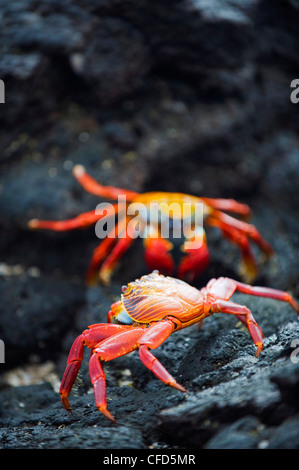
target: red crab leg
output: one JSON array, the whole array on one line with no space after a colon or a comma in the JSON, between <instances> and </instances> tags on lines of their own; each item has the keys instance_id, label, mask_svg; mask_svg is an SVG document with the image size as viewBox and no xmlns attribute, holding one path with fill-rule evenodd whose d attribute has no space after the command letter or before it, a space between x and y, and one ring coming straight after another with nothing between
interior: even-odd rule
<instances>
[{"instance_id":1,"label":"red crab leg","mask_svg":"<svg viewBox=\"0 0 299 470\"><path fill-rule=\"evenodd\" d=\"M259 296L278 300L288 302L294 309L299 316L299 305L291 295L287 292L271 288L265 287L253 286L236 281L234 281L236 284L236 290L243 293L255 296Z\"/></svg>"},{"instance_id":2,"label":"red crab leg","mask_svg":"<svg viewBox=\"0 0 299 470\"><path fill-rule=\"evenodd\" d=\"M125 196L129 202L132 200L140 193L111 186L106 186L102 185L95 180L86 172L85 168L81 165L76 165L73 169L73 173L78 182L79 182L86 191L97 196L106 197L110 199L116 199L120 196Z\"/></svg>"},{"instance_id":3,"label":"red crab leg","mask_svg":"<svg viewBox=\"0 0 299 470\"><path fill-rule=\"evenodd\" d=\"M115 230L113 229L108 233L106 237L94 251L92 257L86 276L87 281L88 285L92 285L96 283L99 266L100 266L107 255L112 245L115 244L115 240L117 239L118 234L122 232L126 227L126 218L120 220L120 222L116 225ZM111 235L114 234L114 236Z\"/></svg>"},{"instance_id":4,"label":"red crab leg","mask_svg":"<svg viewBox=\"0 0 299 470\"><path fill-rule=\"evenodd\" d=\"M116 244L110 254L103 263L99 273L99 277L103 284L109 284L111 276L119 259L121 258L128 249L132 243L133 243L134 239L128 237L120 239Z\"/></svg>"},{"instance_id":5,"label":"red crab leg","mask_svg":"<svg viewBox=\"0 0 299 470\"><path fill-rule=\"evenodd\" d=\"M227 227L222 229L223 236L240 247L242 259L242 266L241 264L240 274L242 274L247 281L251 282L257 277L258 269L258 264L255 257L247 236L234 229Z\"/></svg>"},{"instance_id":6,"label":"red crab leg","mask_svg":"<svg viewBox=\"0 0 299 470\"><path fill-rule=\"evenodd\" d=\"M67 366L64 373L59 391L61 396L61 400L63 405L66 410L71 411L71 409L68 398L69 395L82 363L83 357L83 348L84 344L92 348L101 341L110 336L129 329L131 326L112 324L95 324L97 325L92 325L80 335L76 338L71 348L67 361Z\"/></svg>"},{"instance_id":7,"label":"red crab leg","mask_svg":"<svg viewBox=\"0 0 299 470\"><path fill-rule=\"evenodd\" d=\"M201 200L208 205L209 205L215 209L217 209L223 211L228 211L237 213L246 217L250 216L251 211L248 205L241 203L238 202L233 199L211 198L206 198L200 197Z\"/></svg>"},{"instance_id":8,"label":"red crab leg","mask_svg":"<svg viewBox=\"0 0 299 470\"><path fill-rule=\"evenodd\" d=\"M116 204L109 204L104 208L102 212L98 213L95 210L82 213L75 217L70 219L58 221L52 221L33 219L28 222L28 226L32 229L47 229L57 231L64 231L87 227L97 222L104 217L107 218L114 216L122 209L126 206L123 204L114 203Z\"/></svg>"},{"instance_id":9,"label":"red crab leg","mask_svg":"<svg viewBox=\"0 0 299 470\"><path fill-rule=\"evenodd\" d=\"M134 235L134 226L133 224L127 227L126 231L118 230L118 236L121 236L116 243L112 250L103 263L99 273L99 277L101 281L105 284L109 284L111 275L113 272L118 261L124 254L129 248L134 241L135 240ZM122 237L123 233L125 235Z\"/></svg>"},{"instance_id":10,"label":"red crab leg","mask_svg":"<svg viewBox=\"0 0 299 470\"><path fill-rule=\"evenodd\" d=\"M115 239L106 237L96 249L94 250L93 255L86 274L86 279L89 286L95 285L97 282L97 275L99 267L109 252L110 247L115 243Z\"/></svg>"},{"instance_id":11,"label":"red crab leg","mask_svg":"<svg viewBox=\"0 0 299 470\"><path fill-rule=\"evenodd\" d=\"M65 220L57 221L52 221L33 219L28 222L29 228L34 229L47 229L57 231L65 231L74 229L83 228L91 225L96 222L103 217L103 214L96 214L94 210L92 211L86 212L79 215L74 218Z\"/></svg>"},{"instance_id":12,"label":"red crab leg","mask_svg":"<svg viewBox=\"0 0 299 470\"><path fill-rule=\"evenodd\" d=\"M271 255L273 253L273 249L268 242L264 240L254 225L245 222L234 218L227 214L222 213L221 211L215 210L212 215L213 219L215 217L219 222L219 227L225 230L228 228L235 229L245 234L255 242L267 255ZM210 223L210 221L207 222Z\"/></svg>"},{"instance_id":13,"label":"red crab leg","mask_svg":"<svg viewBox=\"0 0 299 470\"><path fill-rule=\"evenodd\" d=\"M273 253L273 249L260 235L254 226L235 219L218 211L217 214L220 214L222 221L213 217L209 217L207 223L220 228L224 236L231 241L239 246L241 250L244 267L245 275L248 279L250 281L254 280L257 274L257 263L253 254L250 244L248 240L248 236L255 241L266 254L269 255ZM227 222L223 222L224 218Z\"/></svg>"},{"instance_id":14,"label":"red crab leg","mask_svg":"<svg viewBox=\"0 0 299 470\"><path fill-rule=\"evenodd\" d=\"M62 403L64 407L67 411L71 411L71 407L68 398L74 382L80 369L83 358L83 347L84 335L82 334L77 337L72 346L68 357L67 364L62 380L59 391L61 398Z\"/></svg>"},{"instance_id":15,"label":"red crab leg","mask_svg":"<svg viewBox=\"0 0 299 470\"><path fill-rule=\"evenodd\" d=\"M226 277L222 277L217 279L212 280L206 285L210 293L215 296L222 299L227 300L232 296L235 291L250 295L263 297L288 302L293 307L295 311L299 314L299 306L293 297L287 292L271 288L258 286L252 286Z\"/></svg>"},{"instance_id":16,"label":"red crab leg","mask_svg":"<svg viewBox=\"0 0 299 470\"><path fill-rule=\"evenodd\" d=\"M213 303L211 307L211 312L220 312L237 315L239 319L242 316L244 316L246 320L246 325L254 342L257 347L256 357L259 355L263 348L263 335L262 331L255 320L253 316L251 311L245 306L234 303L235 302L219 299Z\"/></svg>"},{"instance_id":17,"label":"red crab leg","mask_svg":"<svg viewBox=\"0 0 299 470\"><path fill-rule=\"evenodd\" d=\"M185 393L186 389L178 383L176 381L165 368L151 352L149 349L155 349L165 341L173 332L175 328L175 325L173 321L169 319L165 319L150 326L140 339L138 343L139 347L139 356L144 365L150 370L164 383L172 386Z\"/></svg>"},{"instance_id":18,"label":"red crab leg","mask_svg":"<svg viewBox=\"0 0 299 470\"><path fill-rule=\"evenodd\" d=\"M114 417L107 408L106 387L106 378L101 364L98 359L97 355L96 353L91 356L89 363L89 369L91 381L94 389L94 393L95 401L97 408L109 419L114 422L116 422Z\"/></svg>"},{"instance_id":19,"label":"red crab leg","mask_svg":"<svg viewBox=\"0 0 299 470\"><path fill-rule=\"evenodd\" d=\"M115 419L111 413L107 410L106 387L106 381L101 362L112 360L128 353L136 349L138 340L146 327L132 327L128 326L127 331L114 335L114 336L103 341L94 350L89 362L89 369L91 381L94 389L95 402L98 409L110 420L115 421Z\"/></svg>"},{"instance_id":20,"label":"red crab leg","mask_svg":"<svg viewBox=\"0 0 299 470\"><path fill-rule=\"evenodd\" d=\"M267 287L253 286L239 282L229 278L222 277L217 279L212 280L208 283L207 287L209 291L212 295L216 296L221 299L226 300L230 299L234 292L238 291L245 294L269 298L276 300L284 301L289 303L294 309L299 316L299 306L293 297L287 292ZM240 321L246 325L247 325L246 318L242 315L237 315Z\"/></svg>"}]
</instances>

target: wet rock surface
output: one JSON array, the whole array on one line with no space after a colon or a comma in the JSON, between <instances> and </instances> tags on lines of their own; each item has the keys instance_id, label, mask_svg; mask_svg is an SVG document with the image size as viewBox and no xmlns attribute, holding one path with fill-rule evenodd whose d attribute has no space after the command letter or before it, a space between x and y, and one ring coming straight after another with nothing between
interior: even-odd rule
<instances>
[{"instance_id":1,"label":"wet rock surface","mask_svg":"<svg viewBox=\"0 0 299 470\"><path fill-rule=\"evenodd\" d=\"M72 177L72 167L79 162L101 183L142 191L155 190L177 191L213 197L234 198L251 206L253 213L252 221L275 250L275 256L267 262L260 260L260 271L255 283L286 290L299 299L298 266L299 230L298 210L299 190L298 182L299 164L298 109L290 100L290 84L298 70L298 3L277 1L215 2L190 1L154 2L68 0L64 2L21 0L17 2L0 1L1 31L0 77L5 83L5 104L0 104L0 294L0 337L5 343L5 364L0 364L0 448L91 448L104 449L187 448L206 449L229 448L299 448L299 366L296 351L299 328L296 315L289 305L273 300L235 295L233 300L249 306L265 334L265 348L258 359L247 331L231 315L217 314L207 319L201 329L194 326L173 335L154 353L176 379L188 389L187 395L165 386L142 365L136 352L106 364L108 405L119 424L113 425L96 410L89 379L87 353L70 399L74 413L68 414L61 406L58 390L71 342L89 324L105 321L110 304L117 299L122 285L146 273L141 243L136 242L125 256L109 287L88 288L83 280L93 250L99 243L93 229L61 233L30 232L26 224L31 218L64 219L95 208L101 200L85 192ZM213 229L207 229L212 264L193 285L200 287L212 277L227 276L239 279L239 251Z\"/></svg>"}]
</instances>

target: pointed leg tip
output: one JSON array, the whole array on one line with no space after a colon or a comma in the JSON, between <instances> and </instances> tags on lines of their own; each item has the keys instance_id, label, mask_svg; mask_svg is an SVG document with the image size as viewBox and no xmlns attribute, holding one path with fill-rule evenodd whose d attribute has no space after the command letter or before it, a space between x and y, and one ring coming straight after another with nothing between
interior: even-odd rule
<instances>
[{"instance_id":1,"label":"pointed leg tip","mask_svg":"<svg viewBox=\"0 0 299 470\"><path fill-rule=\"evenodd\" d=\"M99 274L99 280L101 284L105 286L109 286L110 284L111 273L108 271L101 270Z\"/></svg>"},{"instance_id":2,"label":"pointed leg tip","mask_svg":"<svg viewBox=\"0 0 299 470\"><path fill-rule=\"evenodd\" d=\"M108 419L112 422L116 424L117 424L116 418L111 414L107 408L104 408L98 407L99 411Z\"/></svg>"},{"instance_id":3,"label":"pointed leg tip","mask_svg":"<svg viewBox=\"0 0 299 470\"><path fill-rule=\"evenodd\" d=\"M256 357L258 357L263 349L263 344L261 343L257 344L256 343L257 348L256 355Z\"/></svg>"},{"instance_id":4,"label":"pointed leg tip","mask_svg":"<svg viewBox=\"0 0 299 470\"><path fill-rule=\"evenodd\" d=\"M69 402L68 398L65 395L64 397L61 393L61 400L62 404L66 411L70 412L71 414L72 410L72 409Z\"/></svg>"},{"instance_id":5,"label":"pointed leg tip","mask_svg":"<svg viewBox=\"0 0 299 470\"><path fill-rule=\"evenodd\" d=\"M293 299L291 299L291 305L294 309L297 314L298 316L299 314L299 304L297 304L297 302Z\"/></svg>"},{"instance_id":6,"label":"pointed leg tip","mask_svg":"<svg viewBox=\"0 0 299 470\"><path fill-rule=\"evenodd\" d=\"M187 389L178 383L176 381L175 383L171 383L170 385L180 391L184 393L187 393Z\"/></svg>"},{"instance_id":7,"label":"pointed leg tip","mask_svg":"<svg viewBox=\"0 0 299 470\"><path fill-rule=\"evenodd\" d=\"M33 229L37 228L38 226L38 219L32 219L28 222L27 226L28 224L28 228Z\"/></svg>"},{"instance_id":8,"label":"pointed leg tip","mask_svg":"<svg viewBox=\"0 0 299 470\"><path fill-rule=\"evenodd\" d=\"M74 176L79 177L83 175L86 171L84 166L80 164L78 164L73 167L73 172Z\"/></svg>"}]
</instances>

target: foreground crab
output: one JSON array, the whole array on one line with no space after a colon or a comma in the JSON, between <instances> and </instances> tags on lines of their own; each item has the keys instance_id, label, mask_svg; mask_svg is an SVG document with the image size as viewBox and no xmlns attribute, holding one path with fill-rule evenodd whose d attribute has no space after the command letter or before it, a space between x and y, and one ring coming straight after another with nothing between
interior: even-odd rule
<instances>
[{"instance_id":1,"label":"foreground crab","mask_svg":"<svg viewBox=\"0 0 299 470\"><path fill-rule=\"evenodd\" d=\"M163 382L185 392L185 388L177 382L149 350L159 347L174 331L182 329L199 322L215 312L222 312L236 315L240 321L246 325L257 348L256 357L263 349L263 335L251 312L246 306L235 303L229 300L235 291L257 296L267 297L288 302L299 315L299 306L291 296L285 292L265 287L255 287L224 277L210 280L206 287L199 290L180 280L170 277L166 277L155 271L146 275L122 288L121 300L113 304L108 315L108 323L95 324L90 326L74 341L68 357L67 364L60 387L61 400L66 410L71 411L68 397L80 368L82 362L84 345L91 349L91 356L89 362L89 369L91 381L93 386L96 406L109 420L115 420L107 408L106 395L106 380L102 365L105 362L127 354L138 348L141 361Z\"/></svg>"},{"instance_id":2,"label":"foreground crab","mask_svg":"<svg viewBox=\"0 0 299 470\"><path fill-rule=\"evenodd\" d=\"M118 212L118 223L113 236L108 233L106 237L95 250L87 274L87 282L92 285L98 276L103 283L108 284L117 262L128 249L134 240L133 232L135 227L129 223L132 218L123 208L144 206L145 210L138 215L138 223L144 231L145 260L150 270L157 269L168 275L175 275L181 279L192 281L206 268L209 262L209 253L204 231L201 227L194 225L194 216L196 204L203 203L203 210L204 224L219 228L225 238L236 244L240 248L242 259L241 273L246 282L252 282L257 274L257 264L250 245L250 241L255 242L266 255L272 254L272 248L261 236L254 226L227 214L223 211L233 212L244 218L250 216L250 210L248 206L231 199L223 199L201 198L187 194L160 192L139 193L110 186L104 186L96 182L85 170L83 166L77 164L72 172L80 184L89 192L95 195L115 200L119 197L124 197L127 202L110 205L104 216L113 216ZM163 213L149 222L149 214L153 209L154 204L163 204L169 207L176 206L176 211L172 212L170 221L172 225L186 222L187 217L184 212L184 207L191 206L191 213L187 213L190 220L190 230L184 233L185 241L179 248L183 255L176 268L172 253L176 252L172 242L161 234L161 218L170 215ZM89 226L97 222L103 217L103 213L95 211L89 211L69 220L55 221L45 221L33 219L28 224L31 229L48 229L58 231L64 231Z\"/></svg>"}]
</instances>

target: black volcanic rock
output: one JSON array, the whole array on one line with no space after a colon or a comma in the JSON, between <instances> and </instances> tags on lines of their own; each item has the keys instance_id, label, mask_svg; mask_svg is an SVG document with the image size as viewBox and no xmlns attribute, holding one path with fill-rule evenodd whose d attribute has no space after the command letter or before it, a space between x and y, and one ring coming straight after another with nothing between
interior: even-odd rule
<instances>
[{"instance_id":1,"label":"black volcanic rock","mask_svg":"<svg viewBox=\"0 0 299 470\"><path fill-rule=\"evenodd\" d=\"M65 233L31 232L26 225L31 218L64 219L95 208L101 199L86 193L75 180L71 170L75 164L83 164L99 182L142 192L156 190L191 193L199 196L233 198L252 207L252 222L275 249L275 256L264 262L256 246L252 247L259 261L259 275L254 283L286 290L299 299L298 251L299 247L298 190L299 155L298 106L290 101L291 81L299 76L298 2L294 0L267 2L263 0L228 1L174 0L170 1L96 0L19 0L15 2L0 1L0 77L5 83L5 104L0 104L0 337L5 343L5 364L0 364L0 448L134 449L298 448L298 363L292 359L294 339L299 338L298 320L290 306L273 300L236 295L233 300L249 306L265 334L265 348L258 359L248 332L230 315L219 314L209 317L199 331L195 326L172 335L154 354L188 391L186 395L164 385L142 365L136 352L106 364L108 407L118 420L118 427L106 420L95 407L88 371L88 352L71 396L72 415L62 409L58 389L72 342L90 323L105 322L110 304L118 298L122 285L146 273L142 244L138 239L123 258L110 286L89 288L85 284L85 273L94 248L100 243L93 228ZM200 287L213 277L227 276L239 279L239 251L215 229L206 227L212 263L193 285Z\"/></svg>"}]
</instances>

